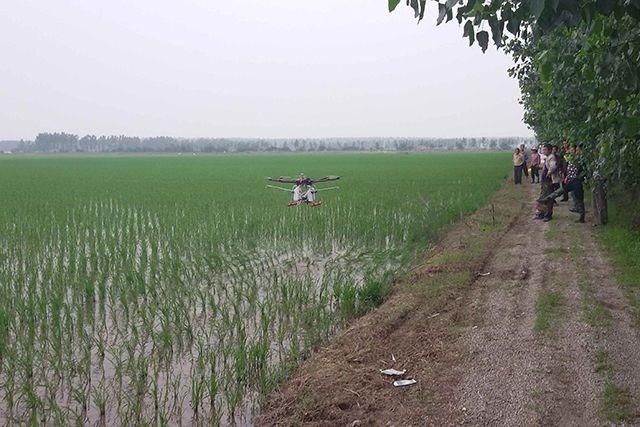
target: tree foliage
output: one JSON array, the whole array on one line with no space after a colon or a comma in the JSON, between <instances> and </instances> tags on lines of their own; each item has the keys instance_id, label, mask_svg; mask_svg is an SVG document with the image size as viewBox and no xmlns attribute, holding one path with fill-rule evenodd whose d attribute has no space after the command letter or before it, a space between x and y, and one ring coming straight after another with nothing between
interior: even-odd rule
<instances>
[{"instance_id":1,"label":"tree foliage","mask_svg":"<svg viewBox=\"0 0 640 427\"><path fill-rule=\"evenodd\" d=\"M600 16L596 18L589 24L583 23L573 28L563 27L527 40L513 40L505 47L515 58L515 65L509 72L519 80L525 114L525 121L542 141L556 141L561 137L583 144L590 171L598 176L636 187L640 181L640 84L640 29L632 19Z\"/></svg>"},{"instance_id":2,"label":"tree foliage","mask_svg":"<svg viewBox=\"0 0 640 427\"><path fill-rule=\"evenodd\" d=\"M490 41L513 56L514 66L508 72L518 79L522 95L521 102L525 110L524 119L541 141L558 142L565 137L582 145L589 171L601 178L618 181L637 188L640 179L640 0L449 0L438 3L437 24L450 21L455 16L459 24L463 23L463 36L469 39L470 45L477 41L482 50L486 51ZM418 2L414 9L419 20L425 15L426 2ZM408 0L407 4L413 7L416 3Z\"/></svg>"}]
</instances>

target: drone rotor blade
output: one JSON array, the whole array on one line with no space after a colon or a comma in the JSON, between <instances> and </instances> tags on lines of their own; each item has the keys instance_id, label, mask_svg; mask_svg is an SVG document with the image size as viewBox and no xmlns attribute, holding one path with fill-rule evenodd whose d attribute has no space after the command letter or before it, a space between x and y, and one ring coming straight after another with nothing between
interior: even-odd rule
<instances>
[{"instance_id":1,"label":"drone rotor blade","mask_svg":"<svg viewBox=\"0 0 640 427\"><path fill-rule=\"evenodd\" d=\"M287 191L285 192L291 193L292 191L293 190L277 186L269 185L265 186L268 188L277 189L283 191Z\"/></svg>"},{"instance_id":2,"label":"drone rotor blade","mask_svg":"<svg viewBox=\"0 0 640 427\"><path fill-rule=\"evenodd\" d=\"M338 180L340 179L340 176L331 175L315 180L312 181L317 182L326 182Z\"/></svg>"},{"instance_id":3,"label":"drone rotor blade","mask_svg":"<svg viewBox=\"0 0 640 427\"><path fill-rule=\"evenodd\" d=\"M274 178L268 177L267 180L269 181L283 183L294 183L297 181L296 180L289 177L284 176L282 177Z\"/></svg>"},{"instance_id":4,"label":"drone rotor blade","mask_svg":"<svg viewBox=\"0 0 640 427\"><path fill-rule=\"evenodd\" d=\"M331 190L340 189L340 187L336 186L331 186L333 187L328 187L316 189L316 191L320 191Z\"/></svg>"}]
</instances>

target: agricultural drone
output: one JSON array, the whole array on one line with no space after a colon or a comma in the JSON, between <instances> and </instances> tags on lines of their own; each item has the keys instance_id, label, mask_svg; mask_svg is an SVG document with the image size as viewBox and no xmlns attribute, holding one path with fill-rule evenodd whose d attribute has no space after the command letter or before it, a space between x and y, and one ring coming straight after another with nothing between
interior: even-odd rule
<instances>
[{"instance_id":1,"label":"agricultural drone","mask_svg":"<svg viewBox=\"0 0 640 427\"><path fill-rule=\"evenodd\" d=\"M320 206L323 203L317 199L317 193L321 191L340 189L337 186L318 188L314 187L316 183L320 183L338 180L341 177L332 175L317 179L307 177L301 173L297 179L286 177L272 178L270 177L266 180L273 182L295 184L292 189L271 185L267 185L267 188L271 188L292 193L292 201L288 203L288 206L296 206L304 203L312 207Z\"/></svg>"}]
</instances>

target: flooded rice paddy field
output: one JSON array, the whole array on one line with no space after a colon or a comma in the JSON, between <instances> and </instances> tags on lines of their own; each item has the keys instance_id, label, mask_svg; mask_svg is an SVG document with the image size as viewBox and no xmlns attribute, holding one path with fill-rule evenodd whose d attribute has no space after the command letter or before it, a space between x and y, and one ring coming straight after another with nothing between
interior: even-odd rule
<instances>
[{"instance_id":1,"label":"flooded rice paddy field","mask_svg":"<svg viewBox=\"0 0 640 427\"><path fill-rule=\"evenodd\" d=\"M508 169L508 155L501 153L431 153L427 154L316 154L290 155L83 157L17 157L0 159L0 423L97 424L247 423L264 395L306 355L352 319L379 304L390 287L444 227L481 205L501 184ZM287 207L288 193L265 189L265 176L295 175L302 172L309 176L342 175L339 191L321 193L323 207Z\"/></svg>"}]
</instances>

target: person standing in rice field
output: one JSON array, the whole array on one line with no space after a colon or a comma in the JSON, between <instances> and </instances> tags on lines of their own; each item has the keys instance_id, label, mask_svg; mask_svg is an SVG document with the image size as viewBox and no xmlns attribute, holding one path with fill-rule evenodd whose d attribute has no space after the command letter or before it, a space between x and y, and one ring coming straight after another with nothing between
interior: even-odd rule
<instances>
[{"instance_id":1,"label":"person standing in rice field","mask_svg":"<svg viewBox=\"0 0 640 427\"><path fill-rule=\"evenodd\" d=\"M521 184L523 163L524 163L523 156L519 148L516 148L513 155L514 175L514 184Z\"/></svg>"}]
</instances>

